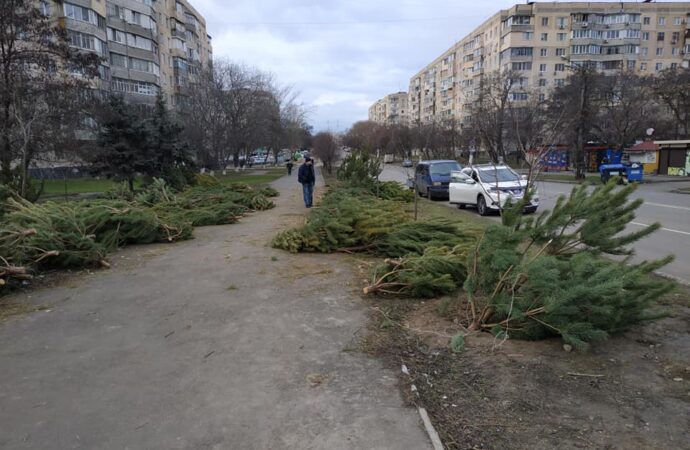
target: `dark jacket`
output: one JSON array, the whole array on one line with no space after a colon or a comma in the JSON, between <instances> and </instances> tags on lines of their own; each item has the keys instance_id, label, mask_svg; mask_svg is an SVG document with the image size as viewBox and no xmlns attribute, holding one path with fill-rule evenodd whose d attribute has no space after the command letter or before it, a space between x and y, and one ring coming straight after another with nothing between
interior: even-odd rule
<instances>
[{"instance_id":1,"label":"dark jacket","mask_svg":"<svg viewBox=\"0 0 690 450\"><path fill-rule=\"evenodd\" d=\"M308 166L306 163L299 166L298 177L298 182L302 184L311 184L315 183L315 176L313 164Z\"/></svg>"}]
</instances>

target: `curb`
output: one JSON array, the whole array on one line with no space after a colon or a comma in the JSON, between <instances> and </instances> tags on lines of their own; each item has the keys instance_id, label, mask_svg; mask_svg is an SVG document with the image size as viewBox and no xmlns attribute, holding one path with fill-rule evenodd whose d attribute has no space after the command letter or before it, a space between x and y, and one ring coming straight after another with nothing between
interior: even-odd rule
<instances>
[{"instance_id":1,"label":"curb","mask_svg":"<svg viewBox=\"0 0 690 450\"><path fill-rule=\"evenodd\" d=\"M444 450L444 448L439 435L433 425L425 408L418 406L417 408L420 416L424 425L426 431L431 441L434 450ZM404 363L401 368L402 373L408 376L410 375L409 370ZM411 391L415 392L418 396L418 391L415 385L411 383Z\"/></svg>"}]
</instances>

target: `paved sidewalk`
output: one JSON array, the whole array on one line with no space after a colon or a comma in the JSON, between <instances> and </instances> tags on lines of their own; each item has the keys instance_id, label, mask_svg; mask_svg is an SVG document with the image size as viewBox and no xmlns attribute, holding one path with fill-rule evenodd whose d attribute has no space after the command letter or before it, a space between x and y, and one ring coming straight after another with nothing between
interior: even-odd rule
<instances>
[{"instance_id":1,"label":"paved sidewalk","mask_svg":"<svg viewBox=\"0 0 690 450\"><path fill-rule=\"evenodd\" d=\"M301 190L294 174L273 184L282 192L276 209L246 217L240 224L197 229L195 240L169 245L133 247L113 255L114 269L65 283L64 287L30 293L33 302L50 305L50 311L34 313L0 324L0 449L431 449L415 409L404 407L396 385L398 373L384 369L378 361L348 350L365 324L365 307L351 282L357 278L338 255L289 255L267 247L274 232L302 220Z\"/></svg>"}]
</instances>

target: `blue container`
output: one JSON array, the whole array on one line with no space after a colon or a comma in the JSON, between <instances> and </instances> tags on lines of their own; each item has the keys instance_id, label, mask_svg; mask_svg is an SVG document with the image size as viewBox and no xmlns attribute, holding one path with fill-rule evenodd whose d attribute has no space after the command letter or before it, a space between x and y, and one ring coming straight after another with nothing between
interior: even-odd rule
<instances>
[{"instance_id":1,"label":"blue container","mask_svg":"<svg viewBox=\"0 0 690 450\"><path fill-rule=\"evenodd\" d=\"M643 182L643 165L636 162L632 162L627 168L627 178L628 182Z\"/></svg>"}]
</instances>

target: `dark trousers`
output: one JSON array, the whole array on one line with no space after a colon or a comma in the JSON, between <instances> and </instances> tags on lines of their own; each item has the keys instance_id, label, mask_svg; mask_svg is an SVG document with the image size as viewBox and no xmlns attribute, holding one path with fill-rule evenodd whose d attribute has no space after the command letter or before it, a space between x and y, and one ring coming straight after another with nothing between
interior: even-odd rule
<instances>
[{"instance_id":1,"label":"dark trousers","mask_svg":"<svg viewBox=\"0 0 690 450\"><path fill-rule=\"evenodd\" d=\"M301 186L303 186L303 193L305 205L307 207L311 207L313 202L313 197L314 183L305 183Z\"/></svg>"}]
</instances>

